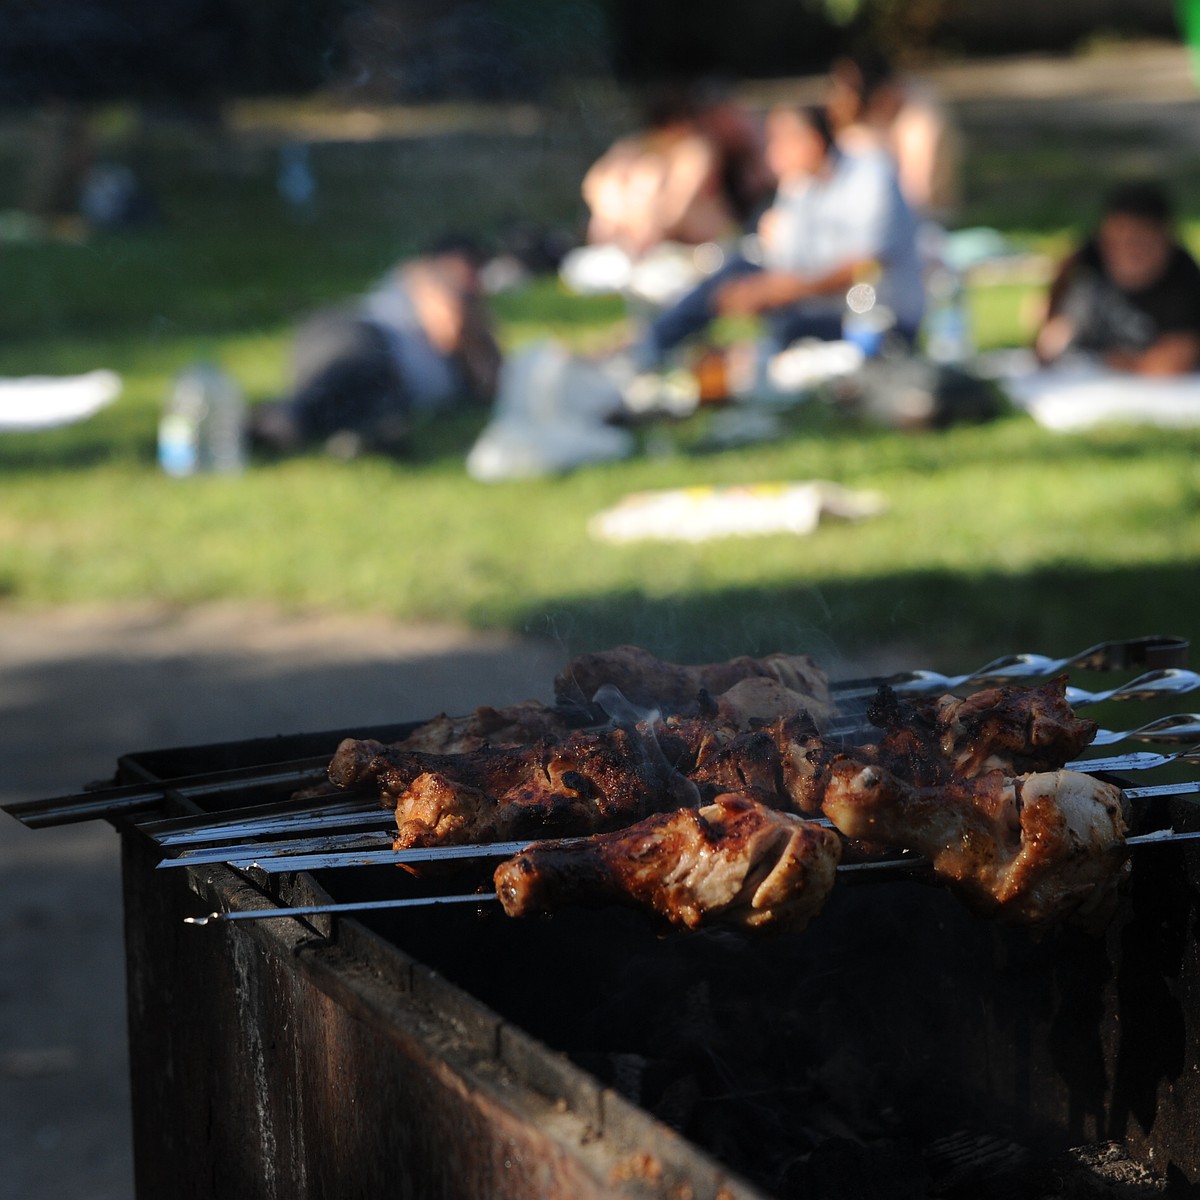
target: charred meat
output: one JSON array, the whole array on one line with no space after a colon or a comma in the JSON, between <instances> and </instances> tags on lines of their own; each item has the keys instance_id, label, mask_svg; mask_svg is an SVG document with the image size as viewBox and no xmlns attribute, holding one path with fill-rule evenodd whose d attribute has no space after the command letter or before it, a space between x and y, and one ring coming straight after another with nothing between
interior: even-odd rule
<instances>
[{"instance_id":1,"label":"charred meat","mask_svg":"<svg viewBox=\"0 0 1200 1200\"><path fill-rule=\"evenodd\" d=\"M571 726L560 710L536 700L528 700L501 707L481 706L465 717L452 717L442 714L421 725L399 744L403 748L432 753L465 753L487 746L519 746L542 740L565 738L571 731Z\"/></svg>"},{"instance_id":2,"label":"charred meat","mask_svg":"<svg viewBox=\"0 0 1200 1200\"><path fill-rule=\"evenodd\" d=\"M1074 758L1093 740L1097 722L1076 717L1066 698L1066 675L1036 687L993 687L962 699L951 695L905 702L885 687L877 695L868 712L871 722L883 730L877 761L913 782L930 784L958 777L974 777L996 769L1017 774L1055 769Z\"/></svg>"},{"instance_id":3,"label":"charred meat","mask_svg":"<svg viewBox=\"0 0 1200 1200\"><path fill-rule=\"evenodd\" d=\"M618 728L601 735L577 731L561 742L542 742L528 748L486 748L463 755L429 755L389 748L379 755L374 771L384 803L395 807L397 827L396 848L502 840L543 832L584 833L626 825L651 812L680 805L679 781L634 731Z\"/></svg>"},{"instance_id":4,"label":"charred meat","mask_svg":"<svg viewBox=\"0 0 1200 1200\"><path fill-rule=\"evenodd\" d=\"M834 883L841 847L837 835L798 817L766 808L750 796L728 793L701 808L653 815L626 829L592 837L580 843L538 843L497 868L494 878L500 902L511 917L548 912L567 905L625 904L647 909L672 923L692 930L713 923L745 929L801 930L820 911Z\"/></svg>"}]
</instances>

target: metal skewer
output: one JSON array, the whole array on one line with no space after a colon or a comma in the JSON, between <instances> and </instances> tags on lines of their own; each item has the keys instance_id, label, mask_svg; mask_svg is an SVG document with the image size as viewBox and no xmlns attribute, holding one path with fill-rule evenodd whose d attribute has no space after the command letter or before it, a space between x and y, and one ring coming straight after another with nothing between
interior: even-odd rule
<instances>
[{"instance_id":1,"label":"metal skewer","mask_svg":"<svg viewBox=\"0 0 1200 1200\"><path fill-rule=\"evenodd\" d=\"M387 823L393 833L382 830L370 833L287 838L272 842L225 845L219 844L188 848L159 862L158 867L184 867L215 863L228 863L242 861L252 857L257 861L262 859L318 853L388 850L392 848L395 826L394 816L387 814Z\"/></svg>"},{"instance_id":2,"label":"metal skewer","mask_svg":"<svg viewBox=\"0 0 1200 1200\"><path fill-rule=\"evenodd\" d=\"M910 695L953 690L965 687L1046 680L1073 668L1102 671L1130 669L1141 666L1155 668L1150 673L1182 667L1186 663L1189 646L1188 640L1179 637L1153 635L1141 638L1103 642L1069 657L1056 659L1030 653L1001 656L974 672L950 677L926 669L901 672L884 679L851 680L832 684L831 689L838 699L868 698L883 684L902 694Z\"/></svg>"},{"instance_id":3,"label":"metal skewer","mask_svg":"<svg viewBox=\"0 0 1200 1200\"><path fill-rule=\"evenodd\" d=\"M1200 688L1200 674L1190 670L1179 668L1167 668L1148 672L1125 684L1098 692L1090 692L1070 686L1066 687L1066 699L1075 709L1111 700L1148 700L1168 696L1185 694Z\"/></svg>"},{"instance_id":4,"label":"metal skewer","mask_svg":"<svg viewBox=\"0 0 1200 1200\"><path fill-rule=\"evenodd\" d=\"M1172 754L1165 755L1148 752L1134 752L1126 754L1087 760L1079 760L1066 764L1066 769L1086 773L1139 771L1157 769L1168 765L1200 762L1200 746L1195 746L1189 749Z\"/></svg>"},{"instance_id":5,"label":"metal skewer","mask_svg":"<svg viewBox=\"0 0 1200 1200\"><path fill-rule=\"evenodd\" d=\"M1117 743L1124 740L1139 740L1172 743L1193 742L1200 738L1200 713L1183 713L1162 717L1132 730L1118 731L1099 729L1089 745L1097 748Z\"/></svg>"},{"instance_id":6,"label":"metal skewer","mask_svg":"<svg viewBox=\"0 0 1200 1200\"><path fill-rule=\"evenodd\" d=\"M216 921L231 921L254 920L407 907L427 907L442 904L481 903L495 902L497 898L494 893L482 893L431 897L401 898L372 901L320 904L282 908L239 910L228 912L213 912L205 916L184 918L184 924L203 926Z\"/></svg>"},{"instance_id":7,"label":"metal skewer","mask_svg":"<svg viewBox=\"0 0 1200 1200\"><path fill-rule=\"evenodd\" d=\"M1076 709L1108 701L1131 700L1148 700L1185 694L1200 689L1200 674L1184 668L1165 668L1148 672L1128 682L1109 689L1094 692L1071 686L1065 689L1065 699ZM897 685L885 682L893 691L906 696L940 695L962 686L956 679L924 671L913 671L905 677L906 681ZM831 735L849 736L871 729L870 725L852 717L839 724L836 720L830 728ZM868 699L875 691L865 691L853 694L856 699ZM842 701L848 698L835 691L837 699Z\"/></svg>"},{"instance_id":8,"label":"metal skewer","mask_svg":"<svg viewBox=\"0 0 1200 1200\"><path fill-rule=\"evenodd\" d=\"M271 843L255 843L230 846L210 846L187 849L158 863L159 868L183 867L214 863L238 864L252 859L255 865L261 865L264 860L283 858L295 859L310 854L373 852L413 855L414 857L395 860L400 865L410 862L421 863L439 860L428 856L435 851L455 849L460 853L446 857L472 857L460 852L472 847L420 847L402 851L393 850L392 837L368 834L360 836L291 838ZM479 843L478 848L517 846L518 850L531 843L527 842ZM826 828L833 828L832 822L826 817L804 818L810 823ZM389 812L386 823L394 829L396 821ZM518 851L501 849L502 857ZM581 839L555 839L573 841Z\"/></svg>"},{"instance_id":9,"label":"metal skewer","mask_svg":"<svg viewBox=\"0 0 1200 1200\"><path fill-rule=\"evenodd\" d=\"M218 824L202 824L189 828L182 827L162 835L150 835L165 849L214 844L252 838L294 834L319 830L345 829L360 826L386 828L395 825L394 810L381 808L377 798L359 796L340 804L325 804L319 807L310 805L290 810L273 809L265 816L231 818L227 813L226 820ZM254 810L238 810L240 815Z\"/></svg>"},{"instance_id":10,"label":"metal skewer","mask_svg":"<svg viewBox=\"0 0 1200 1200\"><path fill-rule=\"evenodd\" d=\"M170 793L192 797L225 793L239 787L288 786L298 788L321 780L328 764L328 755L278 763L265 767L210 772L147 784L143 783L102 788L66 796L7 804L0 807L31 829L120 816L160 807Z\"/></svg>"},{"instance_id":11,"label":"metal skewer","mask_svg":"<svg viewBox=\"0 0 1200 1200\"><path fill-rule=\"evenodd\" d=\"M245 921L404 908L428 907L446 904L481 904L497 902L498 896L487 892L444 896L416 897L306 905L287 908L269 908L210 913L204 916L183 918L186 924L200 926L215 922ZM926 873L930 866L925 859L909 858L845 864L838 864L837 873L843 879L848 876L883 882L902 876ZM1130 848L1166 846L1200 838L1200 830L1184 831L1164 829L1126 839L1125 845Z\"/></svg>"},{"instance_id":12,"label":"metal skewer","mask_svg":"<svg viewBox=\"0 0 1200 1200\"><path fill-rule=\"evenodd\" d=\"M226 848L214 848L209 852L197 852L188 857L165 858L156 865L160 868L185 867L217 862L243 869L254 867L269 873L278 873L318 869L317 863L323 866L358 866L423 864L495 857L502 858L521 852L536 839L513 841L425 847L397 850L387 844L374 849L288 853L289 843L237 847L238 857L231 856ZM561 844L571 844L589 840L587 836L553 839Z\"/></svg>"},{"instance_id":13,"label":"metal skewer","mask_svg":"<svg viewBox=\"0 0 1200 1200\"><path fill-rule=\"evenodd\" d=\"M483 858L504 858L520 852L532 843L528 840L402 849L353 849L290 854L286 842L278 848L269 845L253 846L242 858L234 858L225 851L205 858L206 862L222 862L237 869L257 869L268 874L360 867L418 865ZM1126 799L1138 800L1200 793L1200 780L1122 789ZM159 869L198 865L199 859L167 858L158 864ZM553 839L568 845L586 838ZM826 823L826 818L818 818L816 823Z\"/></svg>"}]
</instances>

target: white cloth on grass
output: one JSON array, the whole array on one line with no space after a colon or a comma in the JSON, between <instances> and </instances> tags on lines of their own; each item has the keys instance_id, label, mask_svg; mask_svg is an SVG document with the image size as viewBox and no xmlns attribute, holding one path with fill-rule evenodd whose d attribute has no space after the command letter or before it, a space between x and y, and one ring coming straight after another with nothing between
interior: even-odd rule
<instances>
[{"instance_id":1,"label":"white cloth on grass","mask_svg":"<svg viewBox=\"0 0 1200 1200\"><path fill-rule=\"evenodd\" d=\"M1200 373L1168 377L1149 377L1111 370L1089 356L1073 356L1070 360L1042 369L1028 352L1010 352L1003 355L984 356L983 367L1000 381L1015 405L1027 411L1041 426L1060 433L1081 430L1107 424L1130 424L1180 428L1200 426Z\"/></svg>"},{"instance_id":2,"label":"white cloth on grass","mask_svg":"<svg viewBox=\"0 0 1200 1200\"><path fill-rule=\"evenodd\" d=\"M122 389L121 377L113 371L101 369L75 376L34 376L14 378L0 378L0 431L34 430L64 425L87 419L116 400Z\"/></svg>"}]
</instances>

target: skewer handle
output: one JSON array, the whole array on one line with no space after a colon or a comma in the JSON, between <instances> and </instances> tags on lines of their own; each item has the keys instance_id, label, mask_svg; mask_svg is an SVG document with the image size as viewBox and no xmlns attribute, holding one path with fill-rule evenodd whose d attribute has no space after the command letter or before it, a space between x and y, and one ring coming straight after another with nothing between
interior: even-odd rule
<instances>
[{"instance_id":1,"label":"skewer handle","mask_svg":"<svg viewBox=\"0 0 1200 1200\"><path fill-rule=\"evenodd\" d=\"M1189 640L1175 635L1150 635L1144 637L1103 642L1068 657L1056 659L1030 653L1007 655L992 661L976 671L956 676L947 676L928 670L913 670L886 677L839 681L830 686L839 700L871 696L882 684L902 694L916 695L959 688L1012 683L1027 683L1049 679L1071 668L1099 671L1108 671L1144 668L1153 673L1188 666Z\"/></svg>"},{"instance_id":2,"label":"skewer handle","mask_svg":"<svg viewBox=\"0 0 1200 1200\"><path fill-rule=\"evenodd\" d=\"M40 828L122 816L160 806L170 792L196 797L209 793L220 793L243 780L256 786L299 786L313 781L315 773L323 772L328 763L328 755L275 764L268 768L245 768L185 776L166 781L115 786L45 799L15 802L0 807L29 828Z\"/></svg>"}]
</instances>

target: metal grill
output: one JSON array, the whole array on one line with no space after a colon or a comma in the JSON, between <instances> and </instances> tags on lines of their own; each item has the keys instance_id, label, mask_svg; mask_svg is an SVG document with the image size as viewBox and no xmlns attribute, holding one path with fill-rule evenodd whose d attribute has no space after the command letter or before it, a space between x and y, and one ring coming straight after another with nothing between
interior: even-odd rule
<instances>
[{"instance_id":1,"label":"metal grill","mask_svg":"<svg viewBox=\"0 0 1200 1200\"><path fill-rule=\"evenodd\" d=\"M1148 1169L1146 1187L1200 1181L1200 948L1193 928L1200 901L1194 777L1197 713L1146 714L1200 684L1184 664L1187 646L1171 639L1137 639L1059 661L1019 655L957 678L918 672L837 687L848 736L862 701L882 683L913 694L1037 680L1069 669L1076 706L1104 703L1106 725L1078 769L1118 771L1136 802L1132 841L1149 836L1120 909L1104 939L1059 931L1041 941L968 915L943 889L912 886L920 864L888 865L874 888L837 889L826 911L803 936L764 943L710 934L664 939L635 913L571 911L544 922L512 922L478 900L447 905L498 848L460 847L417 879L386 865L337 870L345 857L388 848L390 818L370 796L295 802L290 793L316 780L343 735L398 740L411 725L124 755L117 786L9 808L30 826L103 815L119 826L124 852L138 1196L288 1195L749 1197L1049 1195L1068 1168L1103 1195L1102 1161ZM279 916L197 932L183 919L211 911ZM1086 688L1077 679L1092 671L1135 675ZM1162 750L1111 751L1124 740L1162 744Z\"/></svg>"}]
</instances>

